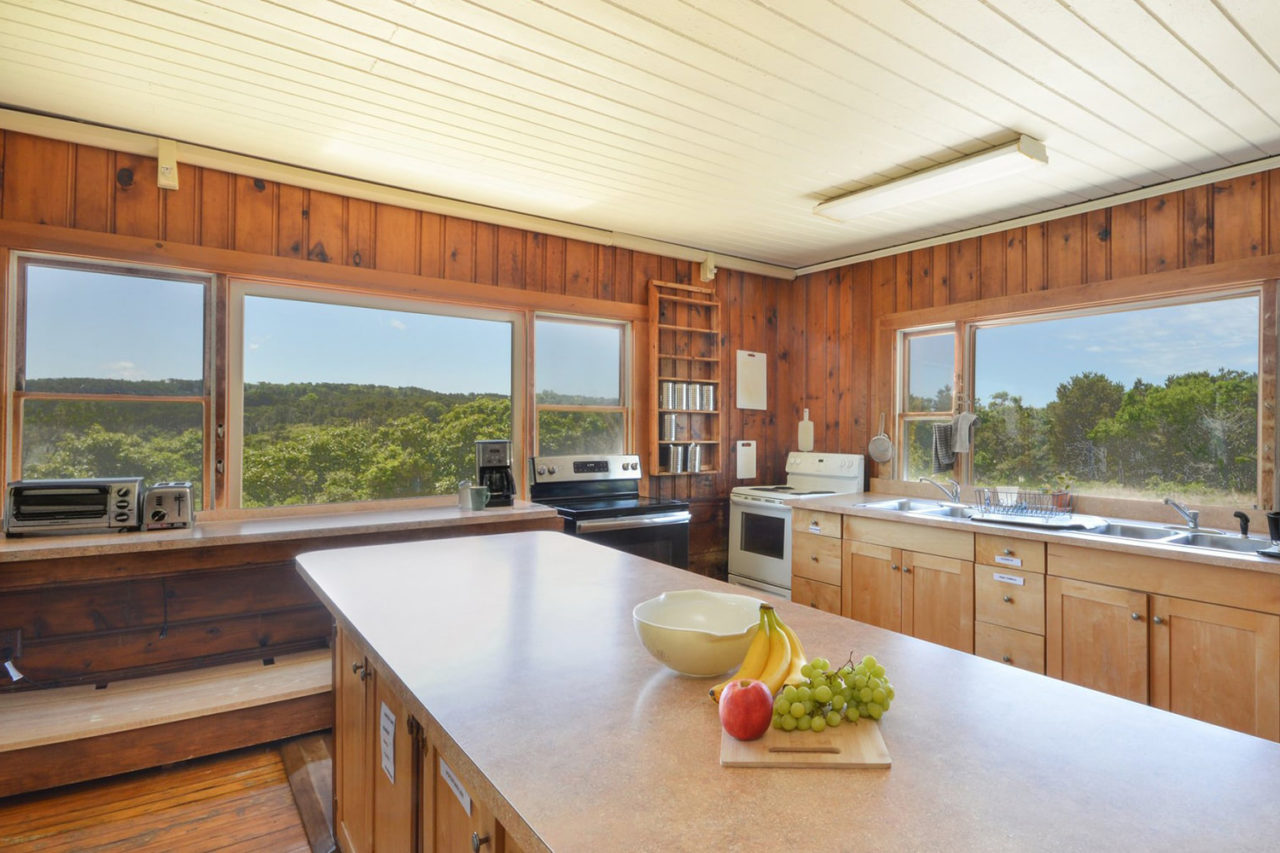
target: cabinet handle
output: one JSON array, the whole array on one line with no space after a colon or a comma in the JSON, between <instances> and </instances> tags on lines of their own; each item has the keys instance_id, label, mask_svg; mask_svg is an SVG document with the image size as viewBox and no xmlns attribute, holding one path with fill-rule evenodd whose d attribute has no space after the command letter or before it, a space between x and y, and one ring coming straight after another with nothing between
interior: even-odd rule
<instances>
[{"instance_id":1,"label":"cabinet handle","mask_svg":"<svg viewBox=\"0 0 1280 853\"><path fill-rule=\"evenodd\" d=\"M1135 621L1141 621L1142 617L1138 612L1131 612L1131 619Z\"/></svg>"},{"instance_id":2,"label":"cabinet handle","mask_svg":"<svg viewBox=\"0 0 1280 853\"><path fill-rule=\"evenodd\" d=\"M1164 619L1159 616L1154 616L1151 621L1155 624L1164 624Z\"/></svg>"},{"instance_id":3,"label":"cabinet handle","mask_svg":"<svg viewBox=\"0 0 1280 853\"><path fill-rule=\"evenodd\" d=\"M904 566L902 570L905 573L910 573L912 569L908 566Z\"/></svg>"},{"instance_id":4,"label":"cabinet handle","mask_svg":"<svg viewBox=\"0 0 1280 853\"><path fill-rule=\"evenodd\" d=\"M1013 551L1009 548L1004 548L1003 551L1004 555L1009 556L1013 555Z\"/></svg>"},{"instance_id":5,"label":"cabinet handle","mask_svg":"<svg viewBox=\"0 0 1280 853\"><path fill-rule=\"evenodd\" d=\"M811 553L810 558L812 562L816 563L820 560L816 554L812 554Z\"/></svg>"},{"instance_id":6,"label":"cabinet handle","mask_svg":"<svg viewBox=\"0 0 1280 853\"><path fill-rule=\"evenodd\" d=\"M359 674L364 667L364 663L356 662L352 664L351 670L353 674Z\"/></svg>"},{"instance_id":7,"label":"cabinet handle","mask_svg":"<svg viewBox=\"0 0 1280 853\"><path fill-rule=\"evenodd\" d=\"M1002 661L1006 663L1011 663L1012 661L1012 657L1006 654L1002 656Z\"/></svg>"},{"instance_id":8,"label":"cabinet handle","mask_svg":"<svg viewBox=\"0 0 1280 853\"><path fill-rule=\"evenodd\" d=\"M891 564L890 566L891 570L898 570L899 568L898 564Z\"/></svg>"},{"instance_id":9,"label":"cabinet handle","mask_svg":"<svg viewBox=\"0 0 1280 853\"><path fill-rule=\"evenodd\" d=\"M1008 595L1004 595L1003 597L1003 601L1007 603L1013 603L1013 599L1012 597Z\"/></svg>"},{"instance_id":10,"label":"cabinet handle","mask_svg":"<svg viewBox=\"0 0 1280 853\"><path fill-rule=\"evenodd\" d=\"M471 839L471 848L474 853L479 853L480 848L490 842L491 838L488 834L480 836L478 832L473 832Z\"/></svg>"}]
</instances>

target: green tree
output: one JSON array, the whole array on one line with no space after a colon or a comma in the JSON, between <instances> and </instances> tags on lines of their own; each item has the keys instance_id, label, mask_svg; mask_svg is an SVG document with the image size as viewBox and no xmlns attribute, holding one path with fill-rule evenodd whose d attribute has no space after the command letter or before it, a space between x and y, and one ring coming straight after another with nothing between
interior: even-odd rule
<instances>
[{"instance_id":1,"label":"green tree","mask_svg":"<svg viewBox=\"0 0 1280 853\"><path fill-rule=\"evenodd\" d=\"M1120 408L1124 395L1124 385L1095 372L1086 372L1072 377L1065 383L1058 384L1056 399L1046 406L1047 429L1046 436L1052 469L1069 472L1081 479L1101 479L1106 475L1107 461L1105 450L1091 438L1091 429L1101 421L1113 417Z\"/></svg>"}]
</instances>

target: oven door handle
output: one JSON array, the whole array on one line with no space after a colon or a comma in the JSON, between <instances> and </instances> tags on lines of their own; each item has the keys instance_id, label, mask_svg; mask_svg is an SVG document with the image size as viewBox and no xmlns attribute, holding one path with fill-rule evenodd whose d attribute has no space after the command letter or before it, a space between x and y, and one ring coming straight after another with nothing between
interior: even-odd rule
<instances>
[{"instance_id":1,"label":"oven door handle","mask_svg":"<svg viewBox=\"0 0 1280 853\"><path fill-rule=\"evenodd\" d=\"M688 511L682 511L657 515L621 517L578 521L575 526L578 535L628 529L635 529L689 523L692 514Z\"/></svg>"}]
</instances>

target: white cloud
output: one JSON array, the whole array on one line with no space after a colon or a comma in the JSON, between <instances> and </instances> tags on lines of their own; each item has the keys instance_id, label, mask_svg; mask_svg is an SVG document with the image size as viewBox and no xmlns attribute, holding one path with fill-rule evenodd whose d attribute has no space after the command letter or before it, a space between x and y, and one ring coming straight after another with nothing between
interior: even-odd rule
<instances>
[{"instance_id":1,"label":"white cloud","mask_svg":"<svg viewBox=\"0 0 1280 853\"><path fill-rule=\"evenodd\" d=\"M104 374L107 378L130 380L141 380L147 378L144 371L131 361L118 361L109 363L103 365Z\"/></svg>"},{"instance_id":2,"label":"white cloud","mask_svg":"<svg viewBox=\"0 0 1280 853\"><path fill-rule=\"evenodd\" d=\"M401 331L404 331L408 329L408 326L402 321L398 319L392 319L388 322L391 327Z\"/></svg>"}]
</instances>

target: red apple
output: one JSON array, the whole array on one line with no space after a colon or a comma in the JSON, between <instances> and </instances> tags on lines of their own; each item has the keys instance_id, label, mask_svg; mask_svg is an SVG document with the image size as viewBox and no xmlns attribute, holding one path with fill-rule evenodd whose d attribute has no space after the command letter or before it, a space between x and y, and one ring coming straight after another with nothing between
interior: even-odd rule
<instances>
[{"instance_id":1,"label":"red apple","mask_svg":"<svg viewBox=\"0 0 1280 853\"><path fill-rule=\"evenodd\" d=\"M724 730L738 740L749 741L760 737L771 727L773 712L773 697L767 685L763 681L752 679L741 679L729 683L724 689L719 701L719 715Z\"/></svg>"}]
</instances>

